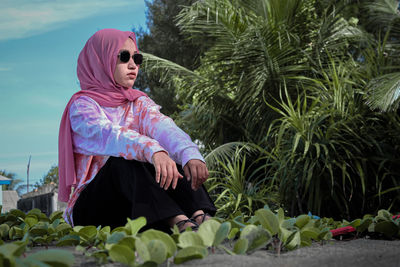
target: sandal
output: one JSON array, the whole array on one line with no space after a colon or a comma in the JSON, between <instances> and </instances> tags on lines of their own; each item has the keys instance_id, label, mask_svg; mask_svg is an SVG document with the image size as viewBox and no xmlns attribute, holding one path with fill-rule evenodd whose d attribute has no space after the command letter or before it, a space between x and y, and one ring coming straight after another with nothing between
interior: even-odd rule
<instances>
[{"instance_id":1,"label":"sandal","mask_svg":"<svg viewBox=\"0 0 400 267\"><path fill-rule=\"evenodd\" d=\"M178 228L180 233L182 233L189 227L191 227L193 231L197 231L199 227L199 226L195 220L189 219L185 219L180 221L175 224ZM183 229L180 228L186 224L187 223L192 223L193 225L194 226L189 226Z\"/></svg>"},{"instance_id":2,"label":"sandal","mask_svg":"<svg viewBox=\"0 0 400 267\"><path fill-rule=\"evenodd\" d=\"M202 223L204 222L207 216L210 217L211 217L211 215L207 213L203 213L199 214L191 218L191 220L195 221L197 224L196 218L201 217L199 216L203 216L201 222Z\"/></svg>"}]
</instances>

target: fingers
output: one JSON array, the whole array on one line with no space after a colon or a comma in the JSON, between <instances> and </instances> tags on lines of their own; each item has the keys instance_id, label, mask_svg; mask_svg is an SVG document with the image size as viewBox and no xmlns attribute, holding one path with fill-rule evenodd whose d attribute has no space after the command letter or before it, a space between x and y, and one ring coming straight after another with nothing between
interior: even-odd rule
<instances>
[{"instance_id":1,"label":"fingers","mask_svg":"<svg viewBox=\"0 0 400 267\"><path fill-rule=\"evenodd\" d=\"M190 169L190 172L192 176L191 179L191 186L194 191L195 189L198 181L198 174L197 167L194 163L193 165L189 165Z\"/></svg>"},{"instance_id":2,"label":"fingers","mask_svg":"<svg viewBox=\"0 0 400 267\"><path fill-rule=\"evenodd\" d=\"M164 187L165 184L167 180L168 176L167 166L165 164L161 164L161 172L162 178L161 180L160 187Z\"/></svg>"},{"instance_id":3,"label":"fingers","mask_svg":"<svg viewBox=\"0 0 400 267\"><path fill-rule=\"evenodd\" d=\"M172 185L172 188L175 189L178 181L178 179L183 178L183 177L178 171L175 165L174 173L174 177Z\"/></svg>"},{"instance_id":4,"label":"fingers","mask_svg":"<svg viewBox=\"0 0 400 267\"><path fill-rule=\"evenodd\" d=\"M184 167L184 173L187 179L187 181L190 181L191 178L190 169L187 163Z\"/></svg>"}]
</instances>

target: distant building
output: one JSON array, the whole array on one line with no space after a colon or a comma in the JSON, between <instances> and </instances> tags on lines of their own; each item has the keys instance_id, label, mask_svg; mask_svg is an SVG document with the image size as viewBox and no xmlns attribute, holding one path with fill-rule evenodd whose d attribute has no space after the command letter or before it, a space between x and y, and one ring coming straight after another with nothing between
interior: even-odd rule
<instances>
[{"instance_id":1,"label":"distant building","mask_svg":"<svg viewBox=\"0 0 400 267\"><path fill-rule=\"evenodd\" d=\"M8 185L11 184L12 180L12 179L5 177L1 175L0 176L0 186L4 185ZM3 191L1 187L0 189L0 204L2 207L3 203Z\"/></svg>"},{"instance_id":2,"label":"distant building","mask_svg":"<svg viewBox=\"0 0 400 267\"><path fill-rule=\"evenodd\" d=\"M60 202L58 200L58 185L53 182L49 184L46 184L35 190L22 195L20 199L17 204L17 208L25 212L27 212L34 208L38 208L39 209L48 216L55 211L60 210L65 210L66 206L66 203Z\"/></svg>"},{"instance_id":3,"label":"distant building","mask_svg":"<svg viewBox=\"0 0 400 267\"><path fill-rule=\"evenodd\" d=\"M17 191L13 190L6 190L2 192L2 213L5 213L11 210L12 209L16 209L17 207L17 203L20 198L18 195Z\"/></svg>"}]
</instances>

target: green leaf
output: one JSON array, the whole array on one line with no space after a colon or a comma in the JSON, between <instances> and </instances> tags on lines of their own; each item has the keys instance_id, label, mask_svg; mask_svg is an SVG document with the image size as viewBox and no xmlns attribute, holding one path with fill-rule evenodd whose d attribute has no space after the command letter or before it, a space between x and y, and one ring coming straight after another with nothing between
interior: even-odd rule
<instances>
[{"instance_id":1,"label":"green leaf","mask_svg":"<svg viewBox=\"0 0 400 267\"><path fill-rule=\"evenodd\" d=\"M116 244L120 245L123 245L128 247L129 248L133 250L135 249L135 243L136 241L135 237L129 236L127 236L123 238Z\"/></svg>"},{"instance_id":2,"label":"green leaf","mask_svg":"<svg viewBox=\"0 0 400 267\"><path fill-rule=\"evenodd\" d=\"M113 244L117 243L122 239L127 236L125 232L113 232L107 239L106 243Z\"/></svg>"},{"instance_id":3,"label":"green leaf","mask_svg":"<svg viewBox=\"0 0 400 267\"><path fill-rule=\"evenodd\" d=\"M263 227L263 228L267 230L273 235L277 234L279 230L279 224L278 219L274 213L273 214L271 210L262 209L260 209L256 211L255 214L256 217Z\"/></svg>"},{"instance_id":4,"label":"green leaf","mask_svg":"<svg viewBox=\"0 0 400 267\"><path fill-rule=\"evenodd\" d=\"M29 215L25 217L24 222L30 227L31 227L38 223L38 219L37 218L35 215Z\"/></svg>"},{"instance_id":5,"label":"green leaf","mask_svg":"<svg viewBox=\"0 0 400 267\"><path fill-rule=\"evenodd\" d=\"M292 232L292 233L288 238L284 245L287 249L292 250L297 248L300 247L301 241L300 232L298 231L294 232Z\"/></svg>"},{"instance_id":6,"label":"green leaf","mask_svg":"<svg viewBox=\"0 0 400 267\"><path fill-rule=\"evenodd\" d=\"M375 232L378 232L384 234L387 238L391 238L398 233L399 229L399 228L396 224L391 221L382 221L375 224Z\"/></svg>"},{"instance_id":7,"label":"green leaf","mask_svg":"<svg viewBox=\"0 0 400 267\"><path fill-rule=\"evenodd\" d=\"M39 251L27 257L27 259L32 259L40 261L50 265L50 266L57 267L68 267L73 265L74 261L74 257L72 253L68 251L64 250L54 249L49 249L51 250L47 250Z\"/></svg>"},{"instance_id":8,"label":"green leaf","mask_svg":"<svg viewBox=\"0 0 400 267\"><path fill-rule=\"evenodd\" d=\"M313 227L308 227L304 229L303 228L300 232L301 238L302 241L306 239L312 239L317 241L318 240L319 240L318 236L320 232L317 228Z\"/></svg>"},{"instance_id":9,"label":"green leaf","mask_svg":"<svg viewBox=\"0 0 400 267\"><path fill-rule=\"evenodd\" d=\"M212 246L213 243L215 238L216 233L218 230L221 224L215 220L211 219L210 219L201 224L197 233L202 238L204 245L208 247Z\"/></svg>"},{"instance_id":10,"label":"green leaf","mask_svg":"<svg viewBox=\"0 0 400 267\"><path fill-rule=\"evenodd\" d=\"M231 226L230 222L225 222L223 223L222 223L217 231L213 242L213 246L217 246L223 242L227 237L231 228Z\"/></svg>"},{"instance_id":11,"label":"green leaf","mask_svg":"<svg viewBox=\"0 0 400 267\"><path fill-rule=\"evenodd\" d=\"M21 256L25 249L26 245L24 244L18 245L14 243L6 243L8 244L1 245L0 248L0 254L1 254L7 258L16 257L17 257Z\"/></svg>"},{"instance_id":12,"label":"green leaf","mask_svg":"<svg viewBox=\"0 0 400 267\"><path fill-rule=\"evenodd\" d=\"M304 226L308 224L308 222L312 219L307 215L301 215L296 218L296 222L295 225L300 229L304 227Z\"/></svg>"},{"instance_id":13,"label":"green leaf","mask_svg":"<svg viewBox=\"0 0 400 267\"><path fill-rule=\"evenodd\" d=\"M56 232L61 234L65 234L66 233L73 228L68 224L66 223L60 223L55 229Z\"/></svg>"},{"instance_id":14,"label":"green leaf","mask_svg":"<svg viewBox=\"0 0 400 267\"><path fill-rule=\"evenodd\" d=\"M7 238L9 237L9 233L10 227L6 224L1 224L0 227L0 237L1 239L5 239L7 236Z\"/></svg>"},{"instance_id":15,"label":"green leaf","mask_svg":"<svg viewBox=\"0 0 400 267\"><path fill-rule=\"evenodd\" d=\"M203 246L192 246L190 247L186 247L178 251L178 252L174 258L174 263L176 264L180 264L187 261L195 259L201 259L206 258L208 254L208 249Z\"/></svg>"},{"instance_id":16,"label":"green leaf","mask_svg":"<svg viewBox=\"0 0 400 267\"><path fill-rule=\"evenodd\" d=\"M59 246L75 246L79 244L80 242L80 236L76 235L66 235L59 240L56 245Z\"/></svg>"},{"instance_id":17,"label":"green leaf","mask_svg":"<svg viewBox=\"0 0 400 267\"><path fill-rule=\"evenodd\" d=\"M53 212L49 217L51 223L52 222L57 219L61 219L63 214L63 211L57 211Z\"/></svg>"},{"instance_id":18,"label":"green leaf","mask_svg":"<svg viewBox=\"0 0 400 267\"><path fill-rule=\"evenodd\" d=\"M357 228L356 226L356 230L359 232L363 232L366 231L371 223L372 223L373 219L369 217L365 218L360 221L360 224Z\"/></svg>"},{"instance_id":19,"label":"green leaf","mask_svg":"<svg viewBox=\"0 0 400 267\"><path fill-rule=\"evenodd\" d=\"M153 240L151 240L147 245L147 246L150 256L152 262L157 262L155 263L160 264L162 263L166 260L167 256L167 248L165 244L161 241L157 239Z\"/></svg>"},{"instance_id":20,"label":"green leaf","mask_svg":"<svg viewBox=\"0 0 400 267\"><path fill-rule=\"evenodd\" d=\"M128 221L125 226L125 228L129 229L130 233L127 233L135 236L139 231L139 230L145 226L147 222L145 217L140 217L134 220L129 219L131 218L127 218L127 222Z\"/></svg>"},{"instance_id":21,"label":"green leaf","mask_svg":"<svg viewBox=\"0 0 400 267\"><path fill-rule=\"evenodd\" d=\"M98 231L96 227L89 225L91 226L86 226L80 229L78 233L78 235L82 237L85 241L90 241L96 237Z\"/></svg>"},{"instance_id":22,"label":"green leaf","mask_svg":"<svg viewBox=\"0 0 400 267\"><path fill-rule=\"evenodd\" d=\"M19 217L24 219L26 216L26 214L22 211L18 209L12 209L8 212L11 214L15 216L15 217Z\"/></svg>"},{"instance_id":23,"label":"green leaf","mask_svg":"<svg viewBox=\"0 0 400 267\"><path fill-rule=\"evenodd\" d=\"M149 229L142 233L140 237L141 240L148 244L149 241L157 239L158 240L162 241L165 245L167 249L167 256L168 258L174 255L174 254L177 249L175 241L173 240L171 236L163 232L157 230L151 229Z\"/></svg>"},{"instance_id":24,"label":"green leaf","mask_svg":"<svg viewBox=\"0 0 400 267\"><path fill-rule=\"evenodd\" d=\"M136 239L135 244L136 250L140 258L143 262L150 261L151 261L151 258L150 253L147 246L142 240L138 239Z\"/></svg>"},{"instance_id":25,"label":"green leaf","mask_svg":"<svg viewBox=\"0 0 400 267\"><path fill-rule=\"evenodd\" d=\"M239 231L239 228L232 228L228 236L228 240L229 238L230 240L236 237L236 235Z\"/></svg>"},{"instance_id":26,"label":"green leaf","mask_svg":"<svg viewBox=\"0 0 400 267\"><path fill-rule=\"evenodd\" d=\"M112 261L122 263L128 265L133 265L135 260L135 256L134 251L127 247L122 245L114 244L109 251L109 255Z\"/></svg>"},{"instance_id":27,"label":"green leaf","mask_svg":"<svg viewBox=\"0 0 400 267\"><path fill-rule=\"evenodd\" d=\"M240 237L240 238L249 240L248 241L248 251L249 253L259 248L266 246L272 239L272 237L268 230L258 227L254 225L247 225L242 231Z\"/></svg>"},{"instance_id":28,"label":"green leaf","mask_svg":"<svg viewBox=\"0 0 400 267\"><path fill-rule=\"evenodd\" d=\"M376 217L378 221L380 220L384 220L391 221L392 219L392 215L387 210L383 210L383 209L378 211L378 215Z\"/></svg>"},{"instance_id":29,"label":"green leaf","mask_svg":"<svg viewBox=\"0 0 400 267\"><path fill-rule=\"evenodd\" d=\"M248 245L249 243L248 239L244 238L239 238L241 239L238 239L234 246L233 251L234 253L239 255L244 254L245 254L248 249Z\"/></svg>"},{"instance_id":30,"label":"green leaf","mask_svg":"<svg viewBox=\"0 0 400 267\"><path fill-rule=\"evenodd\" d=\"M204 246L203 240L197 233L193 232L183 232L179 237L179 241L178 245L182 248L193 246Z\"/></svg>"}]
</instances>

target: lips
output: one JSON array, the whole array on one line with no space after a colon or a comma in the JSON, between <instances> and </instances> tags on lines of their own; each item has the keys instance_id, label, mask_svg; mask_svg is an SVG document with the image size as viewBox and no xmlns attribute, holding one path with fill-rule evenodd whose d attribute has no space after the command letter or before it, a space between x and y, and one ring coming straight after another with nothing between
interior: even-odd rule
<instances>
[{"instance_id":1,"label":"lips","mask_svg":"<svg viewBox=\"0 0 400 267\"><path fill-rule=\"evenodd\" d=\"M136 77L136 74L134 73L128 73L127 75L129 76L127 77L134 78Z\"/></svg>"}]
</instances>

